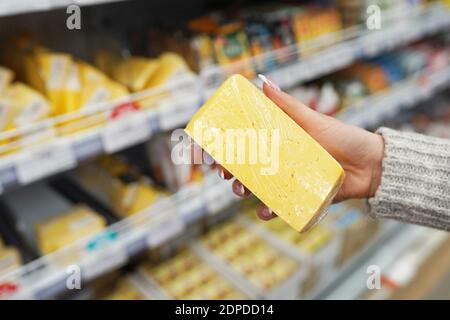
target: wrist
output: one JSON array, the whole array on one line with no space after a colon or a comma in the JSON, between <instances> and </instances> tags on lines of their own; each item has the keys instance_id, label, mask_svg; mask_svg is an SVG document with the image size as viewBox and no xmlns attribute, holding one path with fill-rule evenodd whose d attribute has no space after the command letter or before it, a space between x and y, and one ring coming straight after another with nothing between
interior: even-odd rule
<instances>
[{"instance_id":1,"label":"wrist","mask_svg":"<svg viewBox=\"0 0 450 320\"><path fill-rule=\"evenodd\" d=\"M372 160L371 169L371 176L368 195L368 198L374 197L377 190L381 183L382 170L382 166L384 151L384 142L383 137L377 134L373 134L373 139L374 143Z\"/></svg>"}]
</instances>

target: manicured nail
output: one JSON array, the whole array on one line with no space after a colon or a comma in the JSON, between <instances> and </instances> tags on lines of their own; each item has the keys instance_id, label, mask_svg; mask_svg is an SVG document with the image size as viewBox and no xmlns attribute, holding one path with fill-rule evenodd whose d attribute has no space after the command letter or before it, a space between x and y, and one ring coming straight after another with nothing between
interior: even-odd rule
<instances>
[{"instance_id":1,"label":"manicured nail","mask_svg":"<svg viewBox=\"0 0 450 320\"><path fill-rule=\"evenodd\" d=\"M245 193L245 189L243 185L241 184L239 189L239 193L240 195L244 195Z\"/></svg>"},{"instance_id":2,"label":"manicured nail","mask_svg":"<svg viewBox=\"0 0 450 320\"><path fill-rule=\"evenodd\" d=\"M222 180L225 180L224 170L220 169L219 170L219 175Z\"/></svg>"},{"instance_id":3,"label":"manicured nail","mask_svg":"<svg viewBox=\"0 0 450 320\"><path fill-rule=\"evenodd\" d=\"M281 91L280 87L274 83L274 82L270 80L265 76L262 74L258 74L258 77L265 83L270 87L275 90L277 91Z\"/></svg>"},{"instance_id":4,"label":"manicured nail","mask_svg":"<svg viewBox=\"0 0 450 320\"><path fill-rule=\"evenodd\" d=\"M270 218L271 217L273 212L271 211L273 210L267 207L264 207L261 211L261 215L262 215L267 218Z\"/></svg>"},{"instance_id":5,"label":"manicured nail","mask_svg":"<svg viewBox=\"0 0 450 320\"><path fill-rule=\"evenodd\" d=\"M214 159L205 151L203 151L203 160L206 165L210 165L214 164Z\"/></svg>"}]
</instances>

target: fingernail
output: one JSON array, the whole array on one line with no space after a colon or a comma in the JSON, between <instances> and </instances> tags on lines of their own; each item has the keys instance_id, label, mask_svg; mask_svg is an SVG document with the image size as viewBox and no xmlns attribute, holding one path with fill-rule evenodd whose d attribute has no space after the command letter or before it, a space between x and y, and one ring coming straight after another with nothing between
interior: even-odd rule
<instances>
[{"instance_id":1,"label":"fingernail","mask_svg":"<svg viewBox=\"0 0 450 320\"><path fill-rule=\"evenodd\" d=\"M222 180L225 180L224 171L225 170L220 169L219 171L219 175Z\"/></svg>"},{"instance_id":2,"label":"fingernail","mask_svg":"<svg viewBox=\"0 0 450 320\"><path fill-rule=\"evenodd\" d=\"M272 216L272 209L268 208L269 207L264 207L261 212L261 213L264 217L269 218Z\"/></svg>"},{"instance_id":3,"label":"fingernail","mask_svg":"<svg viewBox=\"0 0 450 320\"><path fill-rule=\"evenodd\" d=\"M258 74L258 77L265 83L270 87L275 90L277 91L281 91L280 87L272 81L267 78L267 77L262 74Z\"/></svg>"},{"instance_id":4,"label":"fingernail","mask_svg":"<svg viewBox=\"0 0 450 320\"><path fill-rule=\"evenodd\" d=\"M214 159L205 151L203 151L203 159L204 163L208 165L212 165L214 163Z\"/></svg>"},{"instance_id":5,"label":"fingernail","mask_svg":"<svg viewBox=\"0 0 450 320\"><path fill-rule=\"evenodd\" d=\"M240 185L239 191L240 195L244 195L245 193L245 189L243 185Z\"/></svg>"}]
</instances>

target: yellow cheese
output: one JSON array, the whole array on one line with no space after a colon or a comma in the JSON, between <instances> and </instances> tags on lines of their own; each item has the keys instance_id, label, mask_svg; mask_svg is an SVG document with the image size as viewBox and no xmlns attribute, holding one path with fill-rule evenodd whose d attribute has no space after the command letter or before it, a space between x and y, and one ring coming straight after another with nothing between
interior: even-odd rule
<instances>
[{"instance_id":1,"label":"yellow cheese","mask_svg":"<svg viewBox=\"0 0 450 320\"><path fill-rule=\"evenodd\" d=\"M26 85L19 82L16 82L8 87L5 91L5 95L10 102L9 115L10 116L9 123L6 124L6 129L12 129L16 127L26 126L32 123L43 119L49 116L51 109L49 102L45 99L43 95Z\"/></svg>"},{"instance_id":2,"label":"yellow cheese","mask_svg":"<svg viewBox=\"0 0 450 320\"><path fill-rule=\"evenodd\" d=\"M158 62L158 66L153 75L147 83L146 87L149 88L160 86L169 83L169 81L174 80L181 74L189 71L187 65L182 57L174 53L164 53L159 57Z\"/></svg>"},{"instance_id":3,"label":"yellow cheese","mask_svg":"<svg viewBox=\"0 0 450 320\"><path fill-rule=\"evenodd\" d=\"M81 81L79 73L79 69L78 65L74 62L72 62L69 67L68 74L65 82L63 86L63 108L62 112L67 113L75 111L80 108L81 98Z\"/></svg>"},{"instance_id":4,"label":"yellow cheese","mask_svg":"<svg viewBox=\"0 0 450 320\"><path fill-rule=\"evenodd\" d=\"M10 70L6 68L0 66L0 92L2 92L11 82L14 76L14 73Z\"/></svg>"},{"instance_id":5,"label":"yellow cheese","mask_svg":"<svg viewBox=\"0 0 450 320\"><path fill-rule=\"evenodd\" d=\"M125 60L118 64L116 68L114 68L113 73L113 77L122 84L126 86L133 91L139 91L144 89L149 80L154 74L158 66L158 62L156 59L152 59L141 57L132 57Z\"/></svg>"},{"instance_id":6,"label":"yellow cheese","mask_svg":"<svg viewBox=\"0 0 450 320\"><path fill-rule=\"evenodd\" d=\"M20 266L21 264L21 259L19 254L17 250L13 247L7 246L8 247L0 248L0 276L2 273L6 273Z\"/></svg>"},{"instance_id":7,"label":"yellow cheese","mask_svg":"<svg viewBox=\"0 0 450 320\"><path fill-rule=\"evenodd\" d=\"M263 202L297 231L305 231L318 221L325 206L329 204L341 185L344 175L342 167L310 136L285 113L260 91L242 76L236 75L229 78L202 107L188 124L186 131L196 142L238 179Z\"/></svg>"},{"instance_id":8,"label":"yellow cheese","mask_svg":"<svg viewBox=\"0 0 450 320\"><path fill-rule=\"evenodd\" d=\"M45 85L46 94L53 106L56 114L61 114L65 112L65 104L64 87L69 74L72 62L71 56L67 54L43 52L40 52L35 55L35 58L39 67L38 71L41 78L42 78Z\"/></svg>"},{"instance_id":9,"label":"yellow cheese","mask_svg":"<svg viewBox=\"0 0 450 320\"><path fill-rule=\"evenodd\" d=\"M38 246L42 252L42 253L47 254L62 248L82 238L95 233L103 229L106 224L106 220L102 217L84 205L76 205L74 208L67 212L50 219L42 222L36 225L36 234Z\"/></svg>"}]
</instances>

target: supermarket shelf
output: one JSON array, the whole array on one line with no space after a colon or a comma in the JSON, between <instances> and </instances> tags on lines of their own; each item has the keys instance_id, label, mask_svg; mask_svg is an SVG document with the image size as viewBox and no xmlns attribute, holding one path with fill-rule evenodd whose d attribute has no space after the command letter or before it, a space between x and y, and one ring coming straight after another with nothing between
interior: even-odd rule
<instances>
[{"instance_id":1,"label":"supermarket shelf","mask_svg":"<svg viewBox=\"0 0 450 320\"><path fill-rule=\"evenodd\" d=\"M338 118L348 123L362 127L371 127L376 125L386 118L394 115L398 113L403 109L412 107L429 98L435 93L442 89L450 85L450 65L440 70L432 73L424 72L407 80L403 81L380 93L368 97L347 108L343 113L339 114Z\"/></svg>"},{"instance_id":2,"label":"supermarket shelf","mask_svg":"<svg viewBox=\"0 0 450 320\"><path fill-rule=\"evenodd\" d=\"M200 105L226 75L222 67L209 74L196 76L192 79L184 79L168 88L157 88L163 91L168 91L175 95L154 108L137 111L132 115L119 117L114 120L109 120L104 126L71 136L56 136L49 141L32 147L27 146L26 150L0 157L0 193L19 187L74 167L82 161L104 153L112 153L147 140L153 133L174 129L188 122ZM450 10L440 5L433 5L424 12L406 21L400 21L380 30L356 34L356 38L343 41L337 44L331 45L310 57L302 59L297 62L268 73L268 75L283 87L290 87L303 81L309 80L342 68L363 57L369 57L437 31L450 27ZM363 126L373 124L386 115L397 111L412 98L398 93L396 97L390 97L390 105L383 103L383 108L371 108L367 111L362 108L352 107L341 117L346 121ZM148 92L139 92L114 102L90 109L88 115L95 115L95 112L112 110L128 102L145 98ZM31 126L25 130L40 132L53 129L61 120L51 118ZM431 91L440 87L434 83L439 81L443 85L448 84L448 78L440 74L421 91L423 96L430 95ZM416 97L417 83L409 85ZM70 115L61 117L66 121L72 116L81 116L80 114Z\"/></svg>"},{"instance_id":3,"label":"supermarket shelf","mask_svg":"<svg viewBox=\"0 0 450 320\"><path fill-rule=\"evenodd\" d=\"M36 12L47 11L64 8L74 4L76 5L83 6L95 5L109 3L122 1L126 0L38 0L40 1L32 0L3 0L0 4L0 17L4 16L8 16Z\"/></svg>"},{"instance_id":4,"label":"supermarket shelf","mask_svg":"<svg viewBox=\"0 0 450 320\"><path fill-rule=\"evenodd\" d=\"M380 268L383 277L388 277L391 281L401 286L406 285L412 279L419 268L421 263L448 238L448 234L444 232L422 227L410 225L403 225L401 229L397 231L395 236L387 243L381 243L371 255L361 263L347 272L347 276L340 277L339 282L334 288L329 290L323 298L328 299L357 299L361 298L363 294L367 292L366 282L368 277L367 268L370 265L375 265ZM380 289L380 293L375 295L375 298L387 298L386 291Z\"/></svg>"},{"instance_id":5,"label":"supermarket shelf","mask_svg":"<svg viewBox=\"0 0 450 320\"><path fill-rule=\"evenodd\" d=\"M143 212L113 224L100 233L90 236L60 250L40 258L0 277L0 287L14 287L13 292L0 292L0 299L50 299L67 292L66 282L70 273L67 272L69 266L79 266L83 284L108 272L122 267L132 258L149 249L156 248L182 233L189 224L204 217L211 217L232 204L239 199L232 193L230 182L221 180L215 172L206 176L203 182L189 185L175 194L156 203Z\"/></svg>"},{"instance_id":6,"label":"supermarket shelf","mask_svg":"<svg viewBox=\"0 0 450 320\"><path fill-rule=\"evenodd\" d=\"M450 10L442 4L435 4L424 10L417 8L408 13L408 19L397 19L398 13L389 12L385 14L391 17L380 30L368 30L365 25L350 28L312 40L300 45L294 45L292 50L301 54L304 51L314 50L314 54L301 58L296 62L281 66L265 74L282 88L287 89L299 84L339 70L363 58L370 58L382 53L412 42L450 27ZM239 62L231 65L221 66L208 70L200 76L202 85L206 90L206 97L221 83L225 80L228 74L237 72L246 64ZM267 56L274 55L270 51ZM336 43L336 39L341 39Z\"/></svg>"}]
</instances>

